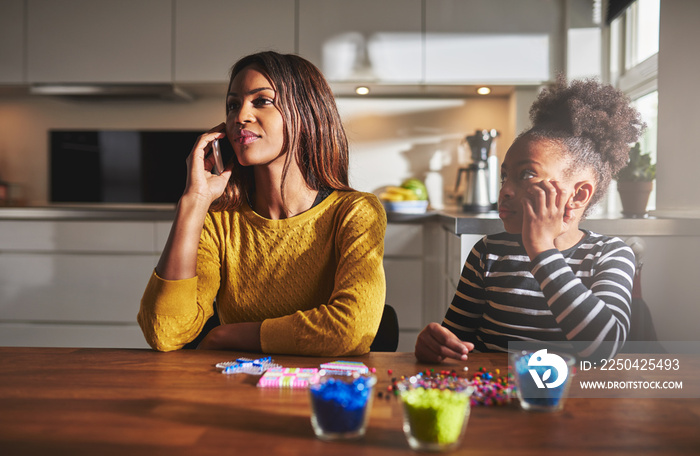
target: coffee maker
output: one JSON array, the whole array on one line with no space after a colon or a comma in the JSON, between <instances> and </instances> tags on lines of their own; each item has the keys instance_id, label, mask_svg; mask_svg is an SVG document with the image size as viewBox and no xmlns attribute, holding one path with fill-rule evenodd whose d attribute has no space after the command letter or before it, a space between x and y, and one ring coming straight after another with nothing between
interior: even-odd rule
<instances>
[{"instance_id":1,"label":"coffee maker","mask_svg":"<svg viewBox=\"0 0 700 456\"><path fill-rule=\"evenodd\" d=\"M497 158L490 153L492 143L498 134L497 130L476 130L474 135L467 136L465 140L471 151L471 162L468 166L459 169L456 184L455 193L459 188L462 174L466 174L466 183L464 192L462 196L462 209L466 212L486 212L497 209L494 192L497 176L494 171L497 166Z\"/></svg>"}]
</instances>

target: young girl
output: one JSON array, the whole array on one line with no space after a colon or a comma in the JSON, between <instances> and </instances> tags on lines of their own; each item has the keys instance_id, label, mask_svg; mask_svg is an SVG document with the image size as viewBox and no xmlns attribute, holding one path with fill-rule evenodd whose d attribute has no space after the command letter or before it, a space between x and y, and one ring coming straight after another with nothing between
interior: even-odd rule
<instances>
[{"instance_id":1,"label":"young girl","mask_svg":"<svg viewBox=\"0 0 700 456\"><path fill-rule=\"evenodd\" d=\"M418 335L414 355L423 362L442 362L446 357L465 361L468 351L507 351L509 341L575 341L579 356L613 357L624 343L630 326L630 303L635 264L633 251L622 240L579 229L579 223L606 192L612 177L627 163L630 144L635 142L644 126L638 113L621 92L591 80L572 82L569 87L561 77L555 86L542 92L531 108L530 115L533 126L518 137L507 152L501 170L502 185L499 196L499 214L507 233L486 236L474 246L465 263L458 288L442 324L431 323Z\"/></svg>"},{"instance_id":2,"label":"young girl","mask_svg":"<svg viewBox=\"0 0 700 456\"><path fill-rule=\"evenodd\" d=\"M196 338L213 312L214 299L222 324L209 332L198 347L276 353L335 356L356 355L368 352L381 318L385 297L385 281L382 262L386 216L380 203L374 195L352 191L348 184L348 145L331 90L318 69L298 56L265 52L243 58L233 66L226 101L226 121L201 136L188 157L188 176L167 244L143 295L138 321L149 344L159 351L177 350ZM227 137L236 155L220 175L213 174L214 159L206 154L212 141Z\"/></svg>"}]
</instances>

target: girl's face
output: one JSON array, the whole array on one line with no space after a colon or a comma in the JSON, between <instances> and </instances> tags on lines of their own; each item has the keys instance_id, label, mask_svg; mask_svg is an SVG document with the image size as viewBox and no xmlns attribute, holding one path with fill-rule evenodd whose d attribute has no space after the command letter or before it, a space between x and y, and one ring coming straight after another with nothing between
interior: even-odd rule
<instances>
[{"instance_id":1,"label":"girl's face","mask_svg":"<svg viewBox=\"0 0 700 456\"><path fill-rule=\"evenodd\" d=\"M528 188L534 184L543 180L556 181L562 189L569 185L569 180L565 174L568 164L560 146L555 143L525 136L516 140L508 150L501 168L501 187L498 204L499 215L507 232L513 234L521 234L523 223L523 200L528 194Z\"/></svg>"},{"instance_id":2,"label":"girl's face","mask_svg":"<svg viewBox=\"0 0 700 456\"><path fill-rule=\"evenodd\" d=\"M240 164L245 166L278 164L283 167L284 159L282 152L284 141L284 121L282 115L276 106L276 92L274 87L261 71L256 66L252 65L245 68L234 77L230 85L226 101L226 134L230 141Z\"/></svg>"}]
</instances>

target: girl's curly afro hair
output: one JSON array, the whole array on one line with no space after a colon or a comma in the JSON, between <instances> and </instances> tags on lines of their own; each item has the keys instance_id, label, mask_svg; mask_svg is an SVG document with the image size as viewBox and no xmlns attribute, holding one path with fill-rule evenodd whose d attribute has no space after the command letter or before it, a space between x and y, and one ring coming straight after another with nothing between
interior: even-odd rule
<instances>
[{"instance_id":1,"label":"girl's curly afro hair","mask_svg":"<svg viewBox=\"0 0 700 456\"><path fill-rule=\"evenodd\" d=\"M554 85L542 91L530 109L531 128L522 134L560 142L564 147L564 151L571 160L571 168L588 167L596 173L597 189L592 198L589 208L594 206L605 194L612 178L628 162L630 146L635 143L645 126L638 111L630 105L630 99L623 93L610 85L601 83L594 79L574 80L568 85L564 77L559 76Z\"/></svg>"}]
</instances>

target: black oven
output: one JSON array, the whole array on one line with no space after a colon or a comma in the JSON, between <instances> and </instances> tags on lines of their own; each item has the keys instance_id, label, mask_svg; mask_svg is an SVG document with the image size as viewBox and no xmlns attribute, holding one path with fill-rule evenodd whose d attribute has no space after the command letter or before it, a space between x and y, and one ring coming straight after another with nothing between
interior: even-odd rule
<instances>
[{"instance_id":1,"label":"black oven","mask_svg":"<svg viewBox=\"0 0 700 456\"><path fill-rule=\"evenodd\" d=\"M186 179L186 159L202 131L186 130L51 130L49 134L50 148L50 201L57 203L176 203L184 190ZM229 142L225 139L220 141L224 160L229 160L233 153Z\"/></svg>"}]
</instances>

